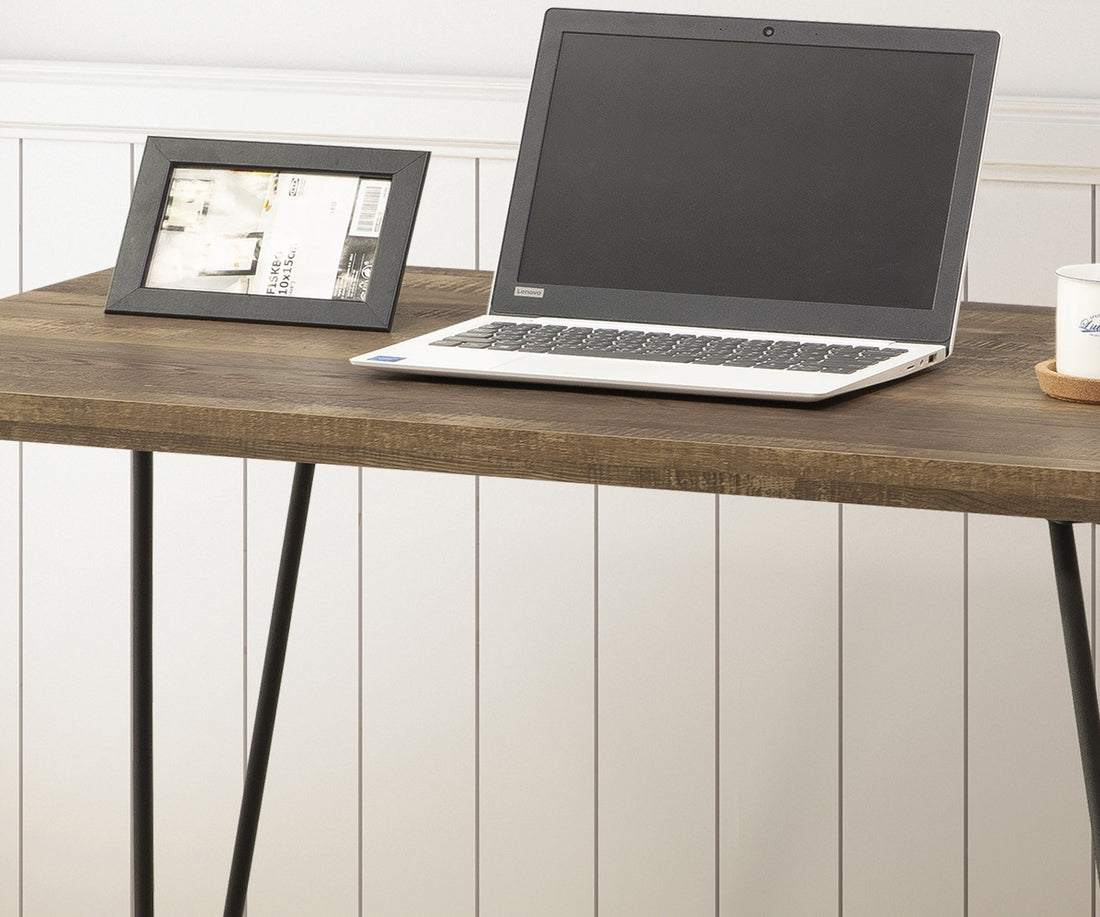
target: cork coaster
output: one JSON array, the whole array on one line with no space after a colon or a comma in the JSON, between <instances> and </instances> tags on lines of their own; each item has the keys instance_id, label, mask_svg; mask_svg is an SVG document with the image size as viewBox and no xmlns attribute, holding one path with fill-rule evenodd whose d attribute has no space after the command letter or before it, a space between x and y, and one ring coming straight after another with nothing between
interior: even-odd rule
<instances>
[{"instance_id":1,"label":"cork coaster","mask_svg":"<svg viewBox=\"0 0 1100 917\"><path fill-rule=\"evenodd\" d=\"M1036 364L1035 368L1040 386L1045 393L1052 397L1062 400L1083 403L1100 404L1100 380L1062 375L1055 370L1055 360L1047 360Z\"/></svg>"}]
</instances>

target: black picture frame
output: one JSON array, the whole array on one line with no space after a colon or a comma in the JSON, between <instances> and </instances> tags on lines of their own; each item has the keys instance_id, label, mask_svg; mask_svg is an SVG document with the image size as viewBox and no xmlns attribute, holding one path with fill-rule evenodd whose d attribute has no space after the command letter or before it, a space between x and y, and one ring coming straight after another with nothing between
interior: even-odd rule
<instances>
[{"instance_id":1,"label":"black picture frame","mask_svg":"<svg viewBox=\"0 0 1100 917\"><path fill-rule=\"evenodd\" d=\"M170 137L148 137L105 307L107 313L169 316L389 331L430 155L424 151ZM323 229L323 242L313 239L300 245L287 240L309 235L308 229ZM328 262L333 262L332 297L316 292L324 287ZM269 246L253 221L269 228ZM346 212L342 242L336 222ZM365 222L356 225L355 216L366 212ZM233 230L227 212L241 224Z\"/></svg>"}]
</instances>

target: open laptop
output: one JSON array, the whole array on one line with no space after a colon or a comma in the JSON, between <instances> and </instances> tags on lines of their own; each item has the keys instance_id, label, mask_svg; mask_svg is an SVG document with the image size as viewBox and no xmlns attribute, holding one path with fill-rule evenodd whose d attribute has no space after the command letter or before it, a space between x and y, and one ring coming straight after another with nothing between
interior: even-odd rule
<instances>
[{"instance_id":1,"label":"open laptop","mask_svg":"<svg viewBox=\"0 0 1100 917\"><path fill-rule=\"evenodd\" d=\"M952 350L969 228L999 42L996 32L555 9L545 16L488 316L354 357L352 363L378 370L813 402L939 364Z\"/></svg>"}]
</instances>

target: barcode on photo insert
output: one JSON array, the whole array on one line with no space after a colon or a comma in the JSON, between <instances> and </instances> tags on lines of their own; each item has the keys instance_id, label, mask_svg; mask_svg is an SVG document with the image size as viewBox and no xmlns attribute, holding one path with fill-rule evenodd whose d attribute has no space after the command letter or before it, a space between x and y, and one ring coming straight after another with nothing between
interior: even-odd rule
<instances>
[{"instance_id":1,"label":"barcode on photo insert","mask_svg":"<svg viewBox=\"0 0 1100 917\"><path fill-rule=\"evenodd\" d=\"M363 179L360 183L349 234L355 236L370 236L377 237L380 233L390 189L390 181Z\"/></svg>"}]
</instances>

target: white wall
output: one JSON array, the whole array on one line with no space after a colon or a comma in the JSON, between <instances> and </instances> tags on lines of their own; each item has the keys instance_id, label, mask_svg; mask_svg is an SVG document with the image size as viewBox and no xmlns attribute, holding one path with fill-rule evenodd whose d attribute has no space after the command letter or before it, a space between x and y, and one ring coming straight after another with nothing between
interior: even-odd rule
<instances>
[{"instance_id":1,"label":"white wall","mask_svg":"<svg viewBox=\"0 0 1100 917\"><path fill-rule=\"evenodd\" d=\"M546 0L403 0L399 4L329 0L304 6L294 0L271 0L260 10L250 4L196 0L171 13L135 0L114 0L100 5L81 5L58 0L41 1L6 5L0 38L0 59L66 60L336 70L340 71L529 77ZM1100 38L1100 14L1094 0L1046 0L1040 4L1018 0L920 0L919 4L885 0L610 0L576 6L771 18L893 23L998 30L1004 47L999 76L1003 93L1088 98L1096 95L1095 49Z\"/></svg>"},{"instance_id":2,"label":"white wall","mask_svg":"<svg viewBox=\"0 0 1100 917\"><path fill-rule=\"evenodd\" d=\"M1035 521L343 468L319 468L255 867L249 914L546 915L846 914L1094 915L1088 830L1044 524ZM493 266L540 11L528 3L318 9L271 5L261 22L225 6L170 17L117 1L91 21L47 4L7 11L0 41L0 68L0 275L7 293L112 264L143 135L151 131L424 146L434 153L410 261L464 267ZM102 450L0 443L0 915L125 914L127 907L127 454ZM284 464L162 455L157 458L156 763L159 914L216 914L224 886L290 472ZM1051 304L1053 266L1095 257L1095 192L1100 179L1100 86L1083 56L1100 16L1086 3L947 5L828 3L828 17L996 26L1006 34L1004 66L971 242L970 298ZM83 176L65 205L84 244L57 249L58 174ZM329 46L338 13L362 22L363 50ZM775 2L768 15L826 16L825 4ZM1075 17L1063 54L1045 49L1059 15ZM1079 528L1086 577L1095 569L1094 530ZM280 65L346 72L221 70L226 64ZM120 20L91 52L80 39L100 33L104 18ZM124 66L152 59L186 66Z\"/></svg>"}]
</instances>

